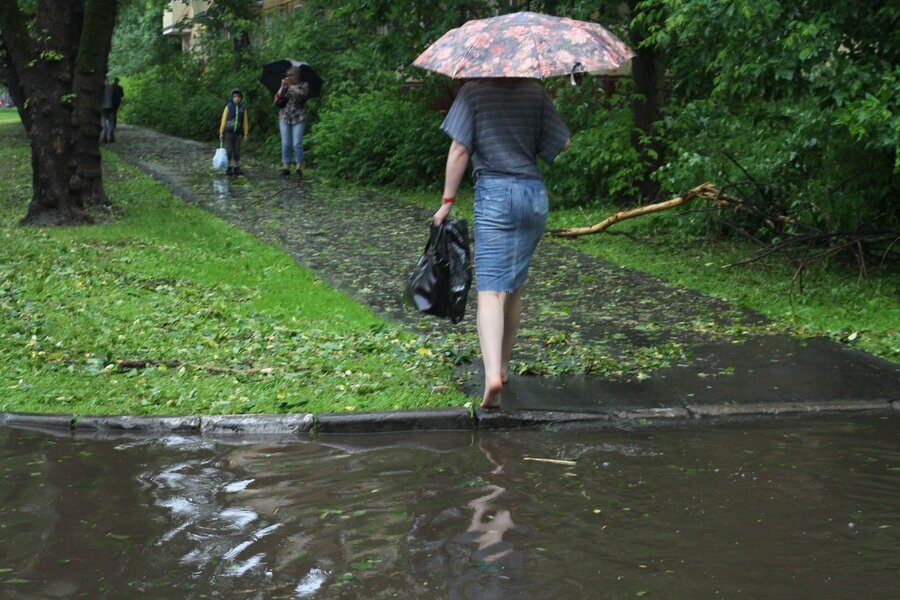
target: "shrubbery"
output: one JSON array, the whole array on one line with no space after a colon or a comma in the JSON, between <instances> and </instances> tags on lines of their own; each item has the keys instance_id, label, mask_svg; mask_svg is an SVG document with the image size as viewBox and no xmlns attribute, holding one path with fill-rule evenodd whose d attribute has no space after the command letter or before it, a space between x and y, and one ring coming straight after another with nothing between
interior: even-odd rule
<instances>
[{"instance_id":1,"label":"shrubbery","mask_svg":"<svg viewBox=\"0 0 900 600\"><path fill-rule=\"evenodd\" d=\"M203 61L185 53L170 63L153 67L139 76L124 77L122 82L126 95L121 111L121 117L129 123L148 127L168 134L202 140L217 139L221 114L230 97L230 90L235 87L241 88L250 111L252 133L273 129L277 132L277 121L273 126L274 114L272 100L267 91L258 82L258 68L247 66L231 55Z\"/></svg>"},{"instance_id":2,"label":"shrubbery","mask_svg":"<svg viewBox=\"0 0 900 600\"><path fill-rule=\"evenodd\" d=\"M834 125L832 115L810 99L775 103L757 99L733 106L705 100L686 103L665 119L665 136L669 144L668 161L656 172L664 189L680 193L709 180L761 211L755 215L748 211L730 212L729 220L757 239L770 240L780 232L798 233L811 226L830 231L849 231L868 223L897 224L898 211L892 199L884 195L884 182L866 175L871 172L890 172L893 157L888 152L865 150L854 143L846 129ZM708 231L724 232L719 214L691 211L681 225L693 224ZM764 220L762 216L784 215L794 220L774 226Z\"/></svg>"},{"instance_id":3,"label":"shrubbery","mask_svg":"<svg viewBox=\"0 0 900 600\"><path fill-rule=\"evenodd\" d=\"M333 99L320 110L320 121L310 137L310 143L314 148L318 167L323 173L344 177L359 183L388 184L409 188L441 186L449 139L439 130L442 115L427 110L424 101L413 96L397 96L396 91L375 91L356 96L347 96Z\"/></svg>"},{"instance_id":4,"label":"shrubbery","mask_svg":"<svg viewBox=\"0 0 900 600\"><path fill-rule=\"evenodd\" d=\"M740 233L771 242L799 227L823 233L898 226L896 120L889 109L897 73L880 67L883 57L896 51L879 43L889 29L883 22L874 30L860 24L855 33L868 42L857 49L860 57L820 55L820 44L801 35L803 21L783 22L783 5L774 0L748 1L741 17L711 0L656 1L646 3L647 15L658 20L652 42L670 53L667 71L671 76L662 108L666 117L658 131L665 149L662 167L652 175L660 184L662 197L677 196L708 180L762 209L759 214L726 212L699 212L690 207L677 219L685 232ZM321 172L359 182L403 187L440 186L449 139L438 129L444 113L426 109L447 92L449 80L409 66L422 47L461 18L419 1L385 3L351 2L335 10L327 0L311 0L303 10L264 21L225 19L203 42L204 56L179 55L125 82L124 120L172 134L215 141L219 117L233 85L245 88L252 131L247 150L277 162L279 151L276 110L257 79L261 65L286 56L306 60L316 68L326 82L322 99L310 103L306 154ZM605 95L597 78L587 77L576 87L561 79L546 82L572 135L572 147L544 170L555 206L622 205L652 201L637 194L646 173L632 144L631 89L627 79L612 98ZM801 18L811 22L826 16L829 35L839 37L854 8L804 5ZM743 30L725 27L754 13L767 24L754 31L767 45L748 45ZM239 50L225 32L244 31L254 43ZM409 95L400 95L401 82L419 78L424 86ZM804 48L799 71L796 52L782 45L788 41ZM858 83L874 76L871 99ZM767 225L773 215L785 217L775 229ZM717 77L697 77L714 66ZM670 14L669 4L684 9Z\"/></svg>"}]
</instances>

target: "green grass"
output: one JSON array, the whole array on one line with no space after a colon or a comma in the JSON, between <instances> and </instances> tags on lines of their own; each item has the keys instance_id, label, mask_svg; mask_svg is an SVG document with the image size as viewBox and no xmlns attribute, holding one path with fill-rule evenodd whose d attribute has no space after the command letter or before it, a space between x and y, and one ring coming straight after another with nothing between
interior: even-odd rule
<instances>
[{"instance_id":1,"label":"green grass","mask_svg":"<svg viewBox=\"0 0 900 600\"><path fill-rule=\"evenodd\" d=\"M589 235L571 240L546 238L543 243L561 243L619 265L640 270L763 314L775 323L776 327L803 337L825 336L894 362L900 362L900 276L894 271L873 269L868 278L860 278L858 270L851 265L835 262L813 265L804 273L802 291L794 278L798 258L780 254L745 266L725 267L748 256L756 248L732 241L711 241L687 234L680 228L674 212L645 216L615 224L607 233ZM614 206L601 206L593 209L551 210L549 228L557 228L591 225L618 211ZM390 194L410 203L437 209L440 201L438 193L409 192L389 190ZM463 188L454 209L456 216L472 219L472 190ZM615 234L628 233L630 237Z\"/></svg>"},{"instance_id":2,"label":"green grass","mask_svg":"<svg viewBox=\"0 0 900 600\"><path fill-rule=\"evenodd\" d=\"M163 186L108 154L104 154L105 185L118 210L101 224L83 227L44 229L18 227L31 196L30 152L14 111L0 111L0 340L0 411L61 412L76 414L195 414L333 412L462 405L468 400L455 390L451 377L456 349L447 343L440 347L388 324L296 265L288 255L173 197ZM118 360L150 361L148 368L119 368Z\"/></svg>"}]
</instances>

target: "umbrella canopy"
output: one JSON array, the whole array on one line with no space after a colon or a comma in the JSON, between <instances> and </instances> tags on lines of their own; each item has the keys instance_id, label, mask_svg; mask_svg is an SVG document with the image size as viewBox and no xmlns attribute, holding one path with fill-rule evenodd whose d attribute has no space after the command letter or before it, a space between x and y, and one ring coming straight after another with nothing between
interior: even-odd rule
<instances>
[{"instance_id":1,"label":"umbrella canopy","mask_svg":"<svg viewBox=\"0 0 900 600\"><path fill-rule=\"evenodd\" d=\"M285 76L287 69L292 66L296 66L300 68L300 80L308 83L310 88L309 98L320 97L323 82L321 78L307 63L291 59L283 59L278 61L272 62L264 65L262 71L259 81L263 85L274 95L281 86L281 81Z\"/></svg>"},{"instance_id":2,"label":"umbrella canopy","mask_svg":"<svg viewBox=\"0 0 900 600\"><path fill-rule=\"evenodd\" d=\"M416 59L412 65L460 79L469 78L509 78L513 77L542 78L580 73L602 73L616 69L635 55L621 40L599 24L529 12L520 12L489 18L469 21L460 27L447 32Z\"/></svg>"}]
</instances>

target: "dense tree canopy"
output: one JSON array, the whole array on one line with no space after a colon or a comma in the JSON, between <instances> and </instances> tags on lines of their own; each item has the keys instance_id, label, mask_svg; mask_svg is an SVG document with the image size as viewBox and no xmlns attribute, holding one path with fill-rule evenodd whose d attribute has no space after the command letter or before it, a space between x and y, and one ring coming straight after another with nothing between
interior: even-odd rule
<instances>
[{"instance_id":1,"label":"dense tree canopy","mask_svg":"<svg viewBox=\"0 0 900 600\"><path fill-rule=\"evenodd\" d=\"M638 49L631 76L611 83L587 77L577 89L562 81L546 81L573 133L573 147L545 172L555 202L571 205L644 203L684 192L708 180L743 202L736 211L684 212L683 228L777 244L788 240L850 246L872 253L896 252L900 245L892 242L900 224L898 188L900 129L900 4L887 0L848 4L817 0L562 0L491 2L487 0L310 0L297 12L259 16L252 0L219 0L201 20L206 32L198 52L184 53L158 29L165 0L128 0L117 28L111 64L127 78L126 117L132 122L199 139L214 138L217 116L231 86L245 88L255 131L250 147L275 159L277 128L270 97L256 81L262 63L290 56L311 63L325 79L325 94L310 108L309 157L324 172L360 181L438 187L445 141L436 128L459 83L410 67L414 57L444 32L469 20L522 9L600 21ZM18 43L18 31L34 31L17 25L12 17L39 19L46 2L37 1L37 13L3 9L3 44ZM85 0L71 4L86 9L114 0ZM51 67L46 50L31 59ZM72 92L61 86L55 102ZM21 82L6 77L11 92Z\"/></svg>"}]
</instances>

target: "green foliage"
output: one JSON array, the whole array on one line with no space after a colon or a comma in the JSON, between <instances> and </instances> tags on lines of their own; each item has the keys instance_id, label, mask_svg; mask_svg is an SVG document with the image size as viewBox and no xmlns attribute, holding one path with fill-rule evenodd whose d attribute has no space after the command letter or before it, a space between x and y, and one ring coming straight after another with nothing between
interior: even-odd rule
<instances>
[{"instance_id":1,"label":"green foliage","mask_svg":"<svg viewBox=\"0 0 900 600\"><path fill-rule=\"evenodd\" d=\"M669 160L656 174L668 190L686 190L704 181L716 182L733 195L750 200L770 214L789 215L796 220L828 230L850 230L864 223L878 222L887 227L898 215L890 197L884 194L883 182L870 178L873 171L890 172L892 157L886 152L859 152L846 130L834 127L812 98L803 101L771 103L757 100L732 106L701 99L684 105L665 120L665 136L669 141ZM746 226L751 234L760 239L770 239L780 231L797 232L791 225L777 230L759 216L729 213L731 219ZM704 227L718 227L715 213L693 213L687 219Z\"/></svg>"},{"instance_id":2,"label":"green foliage","mask_svg":"<svg viewBox=\"0 0 900 600\"><path fill-rule=\"evenodd\" d=\"M779 0L649 0L641 5L645 10L664 11L668 17L648 41L667 50L674 92L667 109L664 137L671 151L667 162L657 174L667 192L677 195L706 180L715 181L774 214L788 215L815 229L826 231L897 228L900 224L900 205L896 202L900 136L900 71L896 65L900 56L900 7L894 2L838 3L816 0L783 1ZM744 224L763 228L763 222L744 219Z\"/></svg>"},{"instance_id":3,"label":"green foliage","mask_svg":"<svg viewBox=\"0 0 900 600\"><path fill-rule=\"evenodd\" d=\"M397 185L403 187L440 187L449 141L439 128L441 116L426 109L424 103L414 96L398 96L392 91L367 92L357 97L344 97L333 101L320 110L321 121L311 137L319 167L326 174L340 176L356 182Z\"/></svg>"},{"instance_id":4,"label":"green foliage","mask_svg":"<svg viewBox=\"0 0 900 600\"><path fill-rule=\"evenodd\" d=\"M276 111L267 90L258 83L259 69L248 52L238 57L226 40L210 40L205 46L214 57L207 60L192 54L180 54L167 64L152 67L139 76L124 77L121 82L127 94L120 112L124 121L173 135L202 140L216 139L223 109L230 99L230 91L234 86L244 90L244 101L247 106L252 140L258 135L261 140L277 129Z\"/></svg>"},{"instance_id":5,"label":"green foliage","mask_svg":"<svg viewBox=\"0 0 900 600\"><path fill-rule=\"evenodd\" d=\"M112 76L137 75L156 65L166 64L181 53L181 42L177 36L162 36L160 30L163 11L170 2L166 0L130 0L126 2L120 2L118 22L113 37L108 70Z\"/></svg>"},{"instance_id":6,"label":"green foliage","mask_svg":"<svg viewBox=\"0 0 900 600\"><path fill-rule=\"evenodd\" d=\"M573 133L571 147L557 157L552 167L545 170L545 177L551 193L551 201L556 207L589 206L633 196L642 171L638 154L631 144L632 119L630 111L623 103L623 96L607 99L596 80L584 79L579 86L572 86L567 82L557 86L555 103L562 118Z\"/></svg>"},{"instance_id":7,"label":"green foliage","mask_svg":"<svg viewBox=\"0 0 900 600\"><path fill-rule=\"evenodd\" d=\"M825 230L853 230L874 224L887 230L900 224L900 203L896 203L900 113L899 8L887 1L837 4L823 0L731 0L644 0L633 9L634 25L651 35L646 41L664 53L669 82L660 133L667 152L655 176L666 195L678 195L706 180L713 181L761 207ZM424 46L466 20L522 8L587 19L598 19L628 38L615 1L570 1L504 4L500 9L480 0L456 0L440 3L417 0L352 0L336 6L328 0L309 0L300 11L251 20L246 0L227 0L207 15L202 55L157 56L164 62L126 81L125 120L178 135L207 140L215 139L219 116L232 86L245 88L251 123L251 140L244 151L278 159L277 119L268 94L256 81L261 64L286 57L308 61L325 79L323 98L310 103L306 155L326 174L399 186L440 185L447 139L437 130L441 115L423 108L445 105L452 96L450 80L409 66ZM572 147L544 170L555 206L586 206L634 197L643 168L634 149L630 105L634 95L625 81L613 97L605 97L596 79L587 78L576 88L563 81L547 82L560 112L573 133ZM682 224L691 233L728 233L720 214L688 213ZM737 225L760 239L776 240L783 230L766 230L765 219L729 215ZM135 3L143 19L159 8L160 0L145 0ZM245 33L253 43L247 46L236 43ZM396 98L408 86L417 92Z\"/></svg>"},{"instance_id":8,"label":"green foliage","mask_svg":"<svg viewBox=\"0 0 900 600\"><path fill-rule=\"evenodd\" d=\"M96 226L61 229L17 228L30 196L30 155L19 124L11 118L0 129L0 314L0 411L62 412L80 414L165 414L323 412L460 405L466 398L449 390L457 347L445 340L431 341L386 324L347 297L323 284L282 252L171 196L159 183L105 154L106 188L120 210L117 220ZM147 368L118 369L118 359L150 361Z\"/></svg>"},{"instance_id":9,"label":"green foliage","mask_svg":"<svg viewBox=\"0 0 900 600\"><path fill-rule=\"evenodd\" d=\"M597 234L579 238L579 250L620 265L641 270L672 282L756 311L774 321L770 333L788 331L800 336L824 336L900 364L900 304L896 300L900 295L900 278L886 270L873 272L868 279L860 279L854 269L838 262L815 264L807 269L801 285L794 279L796 265L790 256L776 255L748 266L724 268L744 258L758 247L740 240L712 243L684 233L683 219L670 212L663 212L655 215L624 221L614 227L614 231L629 235ZM553 228L579 226L600 221L614 212L616 207L608 205L585 209L568 209L551 212L549 226Z\"/></svg>"}]
</instances>

